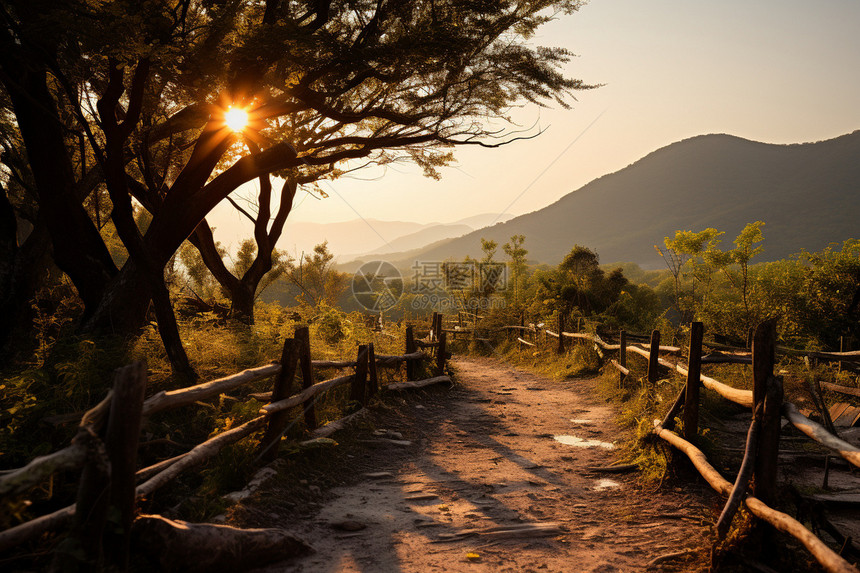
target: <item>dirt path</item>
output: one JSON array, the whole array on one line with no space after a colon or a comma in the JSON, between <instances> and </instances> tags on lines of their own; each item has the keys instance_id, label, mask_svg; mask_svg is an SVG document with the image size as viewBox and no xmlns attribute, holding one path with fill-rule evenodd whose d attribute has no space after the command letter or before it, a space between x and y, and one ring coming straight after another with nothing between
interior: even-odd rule
<instances>
[{"instance_id":1,"label":"dirt path","mask_svg":"<svg viewBox=\"0 0 860 573\"><path fill-rule=\"evenodd\" d=\"M285 518L275 509L267 513L276 523L256 523L290 528L310 542L316 551L312 556L258 570L315 572L504 571L610 572L652 570L696 571L706 569L709 543L706 522L712 510L700 504L700 491L640 488L634 474L596 474L587 467L608 465L615 460L612 442L618 438L611 408L597 398L594 380L553 381L490 359L467 358L454 361L458 382L454 387L415 392L377 410L342 457L346 484L326 491L307 485L317 498L318 510ZM525 524L554 524L546 536L526 535L514 529ZM562 444L552 436L573 436Z\"/></svg>"}]
</instances>

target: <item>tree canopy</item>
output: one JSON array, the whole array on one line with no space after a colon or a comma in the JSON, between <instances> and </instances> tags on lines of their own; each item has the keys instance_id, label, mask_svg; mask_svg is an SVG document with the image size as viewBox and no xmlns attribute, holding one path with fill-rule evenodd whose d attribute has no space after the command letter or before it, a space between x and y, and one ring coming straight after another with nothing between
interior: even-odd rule
<instances>
[{"instance_id":1,"label":"tree canopy","mask_svg":"<svg viewBox=\"0 0 860 573\"><path fill-rule=\"evenodd\" d=\"M0 8L0 79L3 209L14 212L16 226L28 221L30 245L16 244L11 255L23 261L25 251L50 251L54 261L72 280L86 307L85 319L91 327L127 332L139 326L151 297L156 303L160 329L170 313L162 276L164 265L218 203L245 182L275 174L299 183L337 176L361 162L385 163L407 157L431 175L451 158L450 145L495 146L521 136L513 123L500 130L492 120L506 120L510 107L522 101L566 105L574 91L592 87L561 72L571 54L562 49L533 46L529 41L538 28L556 15L576 11L581 3L573 0L330 0L299 1L201 0L51 0L11 0ZM94 221L106 205L130 258L118 269ZM28 291L19 271L4 270L2 303ZM246 109L250 125L236 132L224 120L228 109ZM147 230L137 227L134 215L136 202L153 214ZM285 185L282 196L295 191Z\"/></svg>"}]
</instances>

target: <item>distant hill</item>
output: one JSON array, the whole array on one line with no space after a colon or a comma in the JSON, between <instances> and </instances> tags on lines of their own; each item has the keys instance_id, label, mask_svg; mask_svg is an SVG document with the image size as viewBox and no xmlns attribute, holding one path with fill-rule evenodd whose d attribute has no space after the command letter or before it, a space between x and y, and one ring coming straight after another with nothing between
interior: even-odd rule
<instances>
[{"instance_id":1,"label":"distant hill","mask_svg":"<svg viewBox=\"0 0 860 573\"><path fill-rule=\"evenodd\" d=\"M514 234L525 234L529 260L555 264L577 243L596 250L603 262L631 261L649 269L663 266L653 247L678 229L699 230L712 226L725 232L723 247L731 247L733 238L748 222L764 221L765 250L757 261L779 260L803 249L819 250L831 243L860 237L860 131L817 143L782 145L760 143L728 135L704 135L677 142L652 153L620 171L599 178L542 209L414 252L388 255L388 260L407 268L413 260L441 260L479 255L481 237L504 243Z\"/></svg>"},{"instance_id":2,"label":"distant hill","mask_svg":"<svg viewBox=\"0 0 860 573\"><path fill-rule=\"evenodd\" d=\"M375 219L358 219L333 223L319 223L287 221L283 237L277 246L294 256L311 252L316 244L328 241L329 250L342 262L359 258L396 252L404 252L425 247L433 243L461 236L482 227L501 221L507 221L513 217L509 214L487 213L468 217L451 223L420 223L404 221L387 221Z\"/></svg>"}]
</instances>

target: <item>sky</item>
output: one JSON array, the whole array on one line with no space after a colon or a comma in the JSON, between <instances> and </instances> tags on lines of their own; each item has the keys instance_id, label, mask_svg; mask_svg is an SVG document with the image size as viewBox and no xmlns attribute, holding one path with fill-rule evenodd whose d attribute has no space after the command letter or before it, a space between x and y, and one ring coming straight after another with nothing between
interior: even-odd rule
<instances>
[{"instance_id":1,"label":"sky","mask_svg":"<svg viewBox=\"0 0 860 573\"><path fill-rule=\"evenodd\" d=\"M762 142L786 144L825 140L860 129L860 8L857 0L721 0L592 0L573 15L562 17L544 27L534 39L535 44L566 47L577 55L564 69L568 75L602 87L577 93L570 109L525 107L513 111L521 125L536 125L546 131L536 138L495 149L468 147L455 149L456 163L441 170L441 181L424 178L418 168L402 165L321 184L330 197L319 200L299 190L289 221L322 223L361 219L449 223L475 214L504 212L519 215L545 207L596 178L617 171L657 149L686 138L709 133L726 133ZM239 215L223 203L209 218L218 239L228 245L252 234ZM253 185L242 193L254 193Z\"/></svg>"}]
</instances>

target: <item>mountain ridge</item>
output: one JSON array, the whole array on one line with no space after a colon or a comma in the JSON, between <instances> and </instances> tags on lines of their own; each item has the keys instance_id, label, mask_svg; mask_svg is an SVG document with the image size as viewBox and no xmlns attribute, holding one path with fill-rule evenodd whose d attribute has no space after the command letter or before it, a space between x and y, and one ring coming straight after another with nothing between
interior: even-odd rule
<instances>
[{"instance_id":1,"label":"mountain ridge","mask_svg":"<svg viewBox=\"0 0 860 573\"><path fill-rule=\"evenodd\" d=\"M504 243L514 234L524 234L530 260L555 264L577 243L596 250L604 262L631 261L651 269L663 264L653 247L679 229L700 230L710 226L726 232L724 243L729 243L748 222L764 221L765 251L757 260L779 260L803 249L814 250L860 235L857 225L860 211L860 129L835 138L807 143L777 144L759 142L727 134L698 135L661 147L626 167L596 179L543 208L490 227L483 228L450 241L410 253L426 261L479 255L481 237ZM400 267L409 262L397 253L386 256Z\"/></svg>"}]
</instances>

